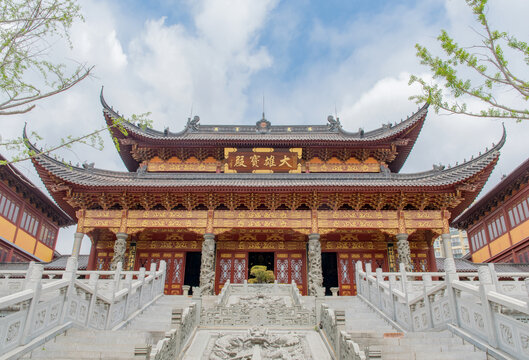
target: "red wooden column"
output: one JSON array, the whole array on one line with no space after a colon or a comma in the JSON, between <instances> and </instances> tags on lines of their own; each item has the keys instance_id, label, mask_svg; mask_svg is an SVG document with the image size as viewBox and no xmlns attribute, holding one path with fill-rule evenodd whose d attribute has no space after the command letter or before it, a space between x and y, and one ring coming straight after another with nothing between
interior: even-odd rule
<instances>
[{"instance_id":1,"label":"red wooden column","mask_svg":"<svg viewBox=\"0 0 529 360\"><path fill-rule=\"evenodd\" d=\"M430 238L427 242L429 246L428 251L428 257L429 271L432 272L437 272L437 267L435 254L434 243L434 236L436 236L432 234Z\"/></svg>"}]
</instances>

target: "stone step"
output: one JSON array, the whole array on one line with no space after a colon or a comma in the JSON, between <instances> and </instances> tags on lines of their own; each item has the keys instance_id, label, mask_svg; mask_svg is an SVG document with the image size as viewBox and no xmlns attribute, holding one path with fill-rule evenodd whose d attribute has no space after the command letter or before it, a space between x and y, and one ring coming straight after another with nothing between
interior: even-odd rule
<instances>
[{"instance_id":1,"label":"stone step","mask_svg":"<svg viewBox=\"0 0 529 360\"><path fill-rule=\"evenodd\" d=\"M134 357L134 352L123 352L115 351L111 352L89 351L71 351L55 350L56 349L48 351L45 350L31 353L23 357L22 359L52 359L56 360L61 359L67 359L71 360L74 359L78 360L80 359L84 360L93 359L130 359Z\"/></svg>"},{"instance_id":2,"label":"stone step","mask_svg":"<svg viewBox=\"0 0 529 360\"><path fill-rule=\"evenodd\" d=\"M108 339L114 339L118 340L123 339L145 339L146 335L145 331L132 331L128 332L120 331L111 332L107 331L103 331L100 333L95 333L92 331L85 331L74 329L70 329L62 335L57 336L55 339L60 340L67 337L70 338L79 339L98 340L105 341Z\"/></svg>"},{"instance_id":3,"label":"stone step","mask_svg":"<svg viewBox=\"0 0 529 360\"><path fill-rule=\"evenodd\" d=\"M426 353L430 352L432 353L455 352L461 353L468 352L474 352L474 346L469 344L462 344L458 345L448 344L421 344L401 345L385 344L380 347L383 353L392 353L411 352L420 353L418 352Z\"/></svg>"},{"instance_id":4,"label":"stone step","mask_svg":"<svg viewBox=\"0 0 529 360\"><path fill-rule=\"evenodd\" d=\"M480 353L476 352L468 353L431 353L399 353L391 354L383 353L381 359L384 360L463 360L487 360L487 354L482 352Z\"/></svg>"},{"instance_id":5,"label":"stone step","mask_svg":"<svg viewBox=\"0 0 529 360\"><path fill-rule=\"evenodd\" d=\"M101 342L62 342L60 343L48 343L43 346L43 350L39 350L35 351L35 353L44 351L47 352L63 351L70 352L94 352L94 351L102 353L123 352L133 352L136 346L141 346L145 345L145 342L131 343L118 343L118 342L102 344Z\"/></svg>"}]
</instances>

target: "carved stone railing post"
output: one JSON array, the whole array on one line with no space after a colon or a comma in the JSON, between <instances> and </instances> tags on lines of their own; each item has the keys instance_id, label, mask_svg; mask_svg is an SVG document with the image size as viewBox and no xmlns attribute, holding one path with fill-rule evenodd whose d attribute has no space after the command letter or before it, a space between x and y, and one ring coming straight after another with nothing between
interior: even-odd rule
<instances>
[{"instance_id":1,"label":"carved stone railing post","mask_svg":"<svg viewBox=\"0 0 529 360\"><path fill-rule=\"evenodd\" d=\"M527 295L529 298L529 278L525 278L527 279L524 279L525 286L526 288ZM528 311L529 309L529 301L528 303Z\"/></svg>"},{"instance_id":2,"label":"carved stone railing post","mask_svg":"<svg viewBox=\"0 0 529 360\"><path fill-rule=\"evenodd\" d=\"M367 289L365 289L367 292L367 294L366 294L369 301L371 302L371 287L370 276L372 276L372 266L371 262L366 262L365 265L367 277L366 275L366 281Z\"/></svg>"},{"instance_id":3,"label":"carved stone railing post","mask_svg":"<svg viewBox=\"0 0 529 360\"><path fill-rule=\"evenodd\" d=\"M148 298L149 301L154 298L156 290L156 282L155 280L157 265L156 263L151 263L150 268L149 274L150 280L150 289L149 300Z\"/></svg>"},{"instance_id":4,"label":"carved stone railing post","mask_svg":"<svg viewBox=\"0 0 529 360\"><path fill-rule=\"evenodd\" d=\"M432 280L432 276L429 274L423 274L423 301L425 305L428 318L429 327L432 328L434 327L432 308L431 305L430 298L427 294L428 290L433 286Z\"/></svg>"},{"instance_id":5,"label":"carved stone railing post","mask_svg":"<svg viewBox=\"0 0 529 360\"><path fill-rule=\"evenodd\" d=\"M456 270L456 266L453 258L445 258L444 267L446 275L445 277L446 287L449 299L451 315L451 322L456 325L459 326L460 323L457 308L457 301L452 284L452 282L459 280L459 277Z\"/></svg>"},{"instance_id":6,"label":"carved stone railing post","mask_svg":"<svg viewBox=\"0 0 529 360\"><path fill-rule=\"evenodd\" d=\"M77 232L75 233L74 234L74 241L72 251L72 257L78 258L80 251L81 246L83 238L85 234L83 233Z\"/></svg>"},{"instance_id":7,"label":"carved stone railing post","mask_svg":"<svg viewBox=\"0 0 529 360\"><path fill-rule=\"evenodd\" d=\"M187 297L188 296L189 296L190 285L183 285L182 287L182 291L183 291L182 295Z\"/></svg>"},{"instance_id":8,"label":"carved stone railing post","mask_svg":"<svg viewBox=\"0 0 529 360\"><path fill-rule=\"evenodd\" d=\"M132 284L133 278L132 273L127 273L125 279L125 286L128 290L126 297L126 298L122 320L125 320L128 316L129 314L129 310L132 312L136 309L128 309L130 308L130 303L132 300Z\"/></svg>"},{"instance_id":9,"label":"carved stone railing post","mask_svg":"<svg viewBox=\"0 0 529 360\"><path fill-rule=\"evenodd\" d=\"M120 232L116 234L116 240L114 246L114 256L111 263L111 269L114 270L116 269L118 263L125 263L126 239L127 241L128 235L128 234Z\"/></svg>"},{"instance_id":10,"label":"carved stone railing post","mask_svg":"<svg viewBox=\"0 0 529 360\"><path fill-rule=\"evenodd\" d=\"M114 281L109 282L109 292L108 296L110 300L110 304L109 305L107 314L106 319L105 329L109 329L112 324L113 319L112 318L113 309L115 306L114 302L115 298L115 293L119 290L118 287L118 283L116 280L116 276L120 276L121 264L122 266L121 262L120 262L116 264L116 269L114 277Z\"/></svg>"},{"instance_id":11,"label":"carved stone railing post","mask_svg":"<svg viewBox=\"0 0 529 360\"><path fill-rule=\"evenodd\" d=\"M449 233L444 233L446 234L441 234L442 244L443 242L443 247L445 258L453 258L453 254L451 242L451 237Z\"/></svg>"},{"instance_id":12,"label":"carved stone railing post","mask_svg":"<svg viewBox=\"0 0 529 360\"><path fill-rule=\"evenodd\" d=\"M158 280L159 285L161 288L162 293L164 293L167 270L167 264L164 260L160 261L159 270L160 272L161 270L162 275ZM153 298L158 295L154 294Z\"/></svg>"},{"instance_id":13,"label":"carved stone railing post","mask_svg":"<svg viewBox=\"0 0 529 360\"><path fill-rule=\"evenodd\" d=\"M337 359L341 359L341 350L340 348L341 342L340 340L342 331L345 331L345 311L343 310L334 310L335 320L336 324L335 345L336 346L335 350L337 358Z\"/></svg>"},{"instance_id":14,"label":"carved stone railing post","mask_svg":"<svg viewBox=\"0 0 529 360\"><path fill-rule=\"evenodd\" d=\"M122 263L123 262L118 262L113 270L114 270L113 280L115 287L116 291L119 291L121 281Z\"/></svg>"},{"instance_id":15,"label":"carved stone railing post","mask_svg":"<svg viewBox=\"0 0 529 360\"><path fill-rule=\"evenodd\" d=\"M360 260L356 262L355 267L355 278L357 290L357 294L363 294L363 290L361 282L360 272L362 271L362 263Z\"/></svg>"},{"instance_id":16,"label":"carved stone railing post","mask_svg":"<svg viewBox=\"0 0 529 360\"><path fill-rule=\"evenodd\" d=\"M204 236L204 240L202 244L202 253L200 273L200 291L201 295L214 295L215 263L215 235L207 232Z\"/></svg>"},{"instance_id":17,"label":"carved stone railing post","mask_svg":"<svg viewBox=\"0 0 529 360\"><path fill-rule=\"evenodd\" d=\"M489 269L491 276L492 281L494 285L496 291L501 293L502 292L502 288L499 282L498 277L496 272L494 263L488 263L487 265Z\"/></svg>"},{"instance_id":18,"label":"carved stone railing post","mask_svg":"<svg viewBox=\"0 0 529 360\"><path fill-rule=\"evenodd\" d=\"M33 291L33 295L30 301L29 307L21 338L21 345L27 344L31 339L30 335L33 328L33 324L35 316L36 308L39 302L42 289L42 277L44 269L42 265L38 264L34 264L31 268L31 272L27 272L27 280L25 284L25 290L30 289Z\"/></svg>"},{"instance_id":19,"label":"carved stone railing post","mask_svg":"<svg viewBox=\"0 0 529 360\"><path fill-rule=\"evenodd\" d=\"M321 294L323 286L323 280L321 258L321 253L320 234L316 233L308 234L308 294L314 296Z\"/></svg>"},{"instance_id":20,"label":"carved stone railing post","mask_svg":"<svg viewBox=\"0 0 529 360\"><path fill-rule=\"evenodd\" d=\"M200 323L200 319L202 308L202 299L200 289L198 286L194 286L196 287L193 287L192 301L196 304L196 323L198 324Z\"/></svg>"},{"instance_id":21,"label":"carved stone railing post","mask_svg":"<svg viewBox=\"0 0 529 360\"><path fill-rule=\"evenodd\" d=\"M406 271L410 272L413 270L411 260L410 245L409 247L408 234L406 233L401 233L396 235L397 243L398 256L398 260L399 264L404 263Z\"/></svg>"},{"instance_id":22,"label":"carved stone railing post","mask_svg":"<svg viewBox=\"0 0 529 360\"><path fill-rule=\"evenodd\" d=\"M490 291L495 290L495 286L493 282L489 268L485 266L480 266L478 269L479 280L480 284L479 287L480 299L485 319L485 329L487 334L489 346L498 347L498 335L494 318L494 310L491 305L489 301L487 296Z\"/></svg>"},{"instance_id":23,"label":"carved stone railing post","mask_svg":"<svg viewBox=\"0 0 529 360\"><path fill-rule=\"evenodd\" d=\"M96 303L98 292L98 286L99 274L97 273L92 273L91 275L90 273L89 285L93 290L92 296L91 299L89 306L88 315L86 318L85 326L89 326L91 319L94 315L94 311Z\"/></svg>"},{"instance_id":24,"label":"carved stone railing post","mask_svg":"<svg viewBox=\"0 0 529 360\"><path fill-rule=\"evenodd\" d=\"M406 266L404 263L400 263L399 265L400 275L401 289L405 294L408 298L410 287L408 281L407 275Z\"/></svg>"},{"instance_id":25,"label":"carved stone railing post","mask_svg":"<svg viewBox=\"0 0 529 360\"><path fill-rule=\"evenodd\" d=\"M377 295L378 307L381 308L382 306L382 295L381 286L380 286L383 281L382 270L381 268L377 268L376 271L376 287Z\"/></svg>"},{"instance_id":26,"label":"carved stone railing post","mask_svg":"<svg viewBox=\"0 0 529 360\"><path fill-rule=\"evenodd\" d=\"M75 285L75 281L77 276L76 274L78 266L78 262L77 258L73 257L68 257L65 271L62 278L66 280L69 280L69 284L66 291L64 295L65 296L64 301L63 310L61 315L61 319L60 323L64 323L70 304Z\"/></svg>"},{"instance_id":27,"label":"carved stone railing post","mask_svg":"<svg viewBox=\"0 0 529 360\"><path fill-rule=\"evenodd\" d=\"M143 298L144 300L145 282L145 277L146 269L143 267L139 269L138 281L142 282L141 283L139 290L140 291L139 298L140 307L144 305Z\"/></svg>"},{"instance_id":28,"label":"carved stone railing post","mask_svg":"<svg viewBox=\"0 0 529 360\"><path fill-rule=\"evenodd\" d=\"M393 291L396 287L396 276L392 274L389 277L388 281L389 289L390 302L391 310L391 317L393 321L396 321L396 305L395 298L393 294Z\"/></svg>"}]
</instances>

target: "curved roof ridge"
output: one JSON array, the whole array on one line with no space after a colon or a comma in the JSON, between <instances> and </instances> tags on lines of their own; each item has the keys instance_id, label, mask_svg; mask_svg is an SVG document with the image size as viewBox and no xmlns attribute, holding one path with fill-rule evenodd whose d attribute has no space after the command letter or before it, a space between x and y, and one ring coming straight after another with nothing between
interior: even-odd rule
<instances>
[{"instance_id":1,"label":"curved roof ridge","mask_svg":"<svg viewBox=\"0 0 529 360\"><path fill-rule=\"evenodd\" d=\"M429 103L426 103L410 116L408 116L406 120L403 120L395 125L389 124L389 128L391 129L395 130L397 128L401 129L405 129L416 123L417 121L424 120L424 116L428 112ZM388 127L383 126L381 127L364 133L363 137L373 136L376 133L383 132L388 129ZM341 125L338 128L341 133L352 137L355 136L359 136L359 132L350 132L346 130L345 131Z\"/></svg>"},{"instance_id":2,"label":"curved roof ridge","mask_svg":"<svg viewBox=\"0 0 529 360\"><path fill-rule=\"evenodd\" d=\"M164 132L162 132L149 128L144 129L131 122L124 118L118 111L113 109L113 107L109 106L104 97L103 91L104 87L102 86L100 94L100 101L103 107L103 112L109 115L109 118L105 117L106 123L107 121L107 126L112 127L113 125L111 120L117 118L123 119L122 125L129 128L129 130L133 130L138 133L152 133L155 135L165 136ZM175 133L171 133L169 134L177 136L184 135L188 131L190 119L188 121L185 127L182 131Z\"/></svg>"},{"instance_id":3,"label":"curved roof ridge","mask_svg":"<svg viewBox=\"0 0 529 360\"><path fill-rule=\"evenodd\" d=\"M297 124L289 125L271 125L269 132L258 134L261 136L273 135L278 130L283 130L286 132L297 133L291 130L305 131L309 131L313 134L322 133L337 133L342 135L347 138L363 141L376 140L386 138L408 128L417 122L424 119L428 109L429 104L425 103L421 108L406 119L395 125L389 124L389 126L383 125L379 128L366 132L351 132L344 130L340 123L335 127L328 124L302 125ZM165 131L161 131L150 128L144 129L126 120L122 124L139 135L155 138L162 138L165 140L172 140L188 133L213 133L217 134L228 133L233 133L242 134L246 132L257 133L256 125L197 124L195 129L190 124L192 120L189 118L183 130L178 132ZM108 105L104 97L102 87L100 95L100 100L105 112L112 118L124 118L120 113ZM107 119L107 124L111 126L110 119Z\"/></svg>"}]
</instances>

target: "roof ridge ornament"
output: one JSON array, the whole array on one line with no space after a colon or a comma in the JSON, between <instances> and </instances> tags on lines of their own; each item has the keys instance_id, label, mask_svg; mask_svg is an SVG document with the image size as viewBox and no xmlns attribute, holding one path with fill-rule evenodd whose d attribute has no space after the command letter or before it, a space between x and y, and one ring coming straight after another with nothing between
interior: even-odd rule
<instances>
[{"instance_id":1,"label":"roof ridge ornament","mask_svg":"<svg viewBox=\"0 0 529 360\"><path fill-rule=\"evenodd\" d=\"M262 118L258 121L256 123L256 131L259 133L266 133L270 132L271 123L265 118L265 114L263 111L262 116Z\"/></svg>"},{"instance_id":2,"label":"roof ridge ornament","mask_svg":"<svg viewBox=\"0 0 529 360\"><path fill-rule=\"evenodd\" d=\"M197 115L196 115L192 118L194 119L188 118L187 125L188 128L194 131L198 131L200 119L201 118Z\"/></svg>"},{"instance_id":3,"label":"roof ridge ornament","mask_svg":"<svg viewBox=\"0 0 529 360\"><path fill-rule=\"evenodd\" d=\"M327 118L328 124L327 123L329 131L333 131L338 129L341 128L341 124L339 119L337 116L336 119L331 115L330 114Z\"/></svg>"}]
</instances>

